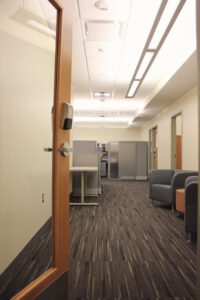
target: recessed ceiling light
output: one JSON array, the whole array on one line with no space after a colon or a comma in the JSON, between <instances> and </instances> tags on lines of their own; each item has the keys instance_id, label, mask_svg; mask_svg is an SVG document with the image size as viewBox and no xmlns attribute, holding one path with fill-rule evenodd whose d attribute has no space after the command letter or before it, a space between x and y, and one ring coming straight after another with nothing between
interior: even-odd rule
<instances>
[{"instance_id":1,"label":"recessed ceiling light","mask_svg":"<svg viewBox=\"0 0 200 300\"><path fill-rule=\"evenodd\" d=\"M100 98L104 97L109 98L111 97L111 93L107 92L94 92L93 95L95 97L102 97Z\"/></svg>"},{"instance_id":2,"label":"recessed ceiling light","mask_svg":"<svg viewBox=\"0 0 200 300\"><path fill-rule=\"evenodd\" d=\"M95 2L95 7L101 10L105 11L109 9L108 1L104 0L100 0Z\"/></svg>"}]
</instances>

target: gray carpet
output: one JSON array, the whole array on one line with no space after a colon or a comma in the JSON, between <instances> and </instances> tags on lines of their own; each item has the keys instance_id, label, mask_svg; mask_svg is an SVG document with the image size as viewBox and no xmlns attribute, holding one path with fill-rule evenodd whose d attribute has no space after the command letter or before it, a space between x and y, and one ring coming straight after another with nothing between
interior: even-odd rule
<instances>
[{"instance_id":1,"label":"gray carpet","mask_svg":"<svg viewBox=\"0 0 200 300\"><path fill-rule=\"evenodd\" d=\"M196 285L196 252L194 244L189 244L186 240L184 230L184 222L180 219L168 208L158 204L153 206L148 197L148 182L122 181L104 181L103 186L103 194L97 198L88 197L86 201L99 201L99 207L71 207L70 212L71 249L70 260L70 287L69 300L82 299L88 300L141 299L195 299Z\"/></svg>"}]
</instances>

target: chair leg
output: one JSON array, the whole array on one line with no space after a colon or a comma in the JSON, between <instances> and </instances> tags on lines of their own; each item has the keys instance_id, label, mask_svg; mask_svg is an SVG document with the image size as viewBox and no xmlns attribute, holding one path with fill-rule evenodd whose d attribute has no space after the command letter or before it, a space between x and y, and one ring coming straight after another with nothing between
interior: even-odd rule
<instances>
[{"instance_id":1,"label":"chair leg","mask_svg":"<svg viewBox=\"0 0 200 300\"><path fill-rule=\"evenodd\" d=\"M187 242L191 243L192 241L192 235L190 231L188 234L187 232Z\"/></svg>"}]
</instances>

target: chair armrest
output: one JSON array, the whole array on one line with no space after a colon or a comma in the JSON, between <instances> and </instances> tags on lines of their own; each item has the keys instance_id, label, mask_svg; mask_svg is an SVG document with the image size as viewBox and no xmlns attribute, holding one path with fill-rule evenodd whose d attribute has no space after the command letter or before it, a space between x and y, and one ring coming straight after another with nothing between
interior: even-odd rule
<instances>
[{"instance_id":1,"label":"chair armrest","mask_svg":"<svg viewBox=\"0 0 200 300\"><path fill-rule=\"evenodd\" d=\"M174 209L176 206L176 189L184 188L185 186L185 182L186 178L191 177L189 176L194 176L198 175L198 172L196 171L191 172L187 171L186 172L182 171L178 172L175 172L175 173L172 179L171 184L171 192L172 202Z\"/></svg>"},{"instance_id":2,"label":"chair armrest","mask_svg":"<svg viewBox=\"0 0 200 300\"><path fill-rule=\"evenodd\" d=\"M161 169L157 170L158 169L154 170L150 170L149 173L149 196L151 199L152 193L152 188L154 184L163 184L170 185L170 183L174 173L174 170L166 169Z\"/></svg>"},{"instance_id":3,"label":"chair armrest","mask_svg":"<svg viewBox=\"0 0 200 300\"><path fill-rule=\"evenodd\" d=\"M187 233L190 232L196 232L197 230L197 212L198 194L198 183L196 182L191 182L186 186L185 193L185 218L184 216L185 224L185 230Z\"/></svg>"},{"instance_id":4,"label":"chair armrest","mask_svg":"<svg viewBox=\"0 0 200 300\"><path fill-rule=\"evenodd\" d=\"M198 182L198 176L190 176L186 178L185 183L185 189L187 185L192 182Z\"/></svg>"}]
</instances>

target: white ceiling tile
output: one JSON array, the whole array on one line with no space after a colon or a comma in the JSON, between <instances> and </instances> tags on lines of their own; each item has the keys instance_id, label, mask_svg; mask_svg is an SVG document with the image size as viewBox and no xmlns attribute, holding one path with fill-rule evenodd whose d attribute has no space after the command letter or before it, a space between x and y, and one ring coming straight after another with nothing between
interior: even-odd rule
<instances>
[{"instance_id":1,"label":"white ceiling tile","mask_svg":"<svg viewBox=\"0 0 200 300\"><path fill-rule=\"evenodd\" d=\"M119 58L119 57L121 53L122 43L120 42L116 42L106 41L108 42L100 41L85 41L85 43L86 53L88 57L93 56L94 56L98 58L104 58L109 57L110 60L110 57L114 57Z\"/></svg>"},{"instance_id":2,"label":"white ceiling tile","mask_svg":"<svg viewBox=\"0 0 200 300\"><path fill-rule=\"evenodd\" d=\"M84 46L83 41L81 41L73 40L72 45L73 58L74 57L83 57L85 61L85 57Z\"/></svg>"},{"instance_id":3,"label":"white ceiling tile","mask_svg":"<svg viewBox=\"0 0 200 300\"><path fill-rule=\"evenodd\" d=\"M111 56L109 61L109 59L98 59L98 60L94 57L89 57L88 60L89 73L91 74L98 75L104 74L106 77L106 75L110 75L114 77L114 79L118 70L118 66L116 63L115 58L114 60Z\"/></svg>"},{"instance_id":4,"label":"white ceiling tile","mask_svg":"<svg viewBox=\"0 0 200 300\"><path fill-rule=\"evenodd\" d=\"M75 19L73 22L73 40L79 41L83 40L82 33L82 31L80 21L79 19Z\"/></svg>"}]
</instances>

